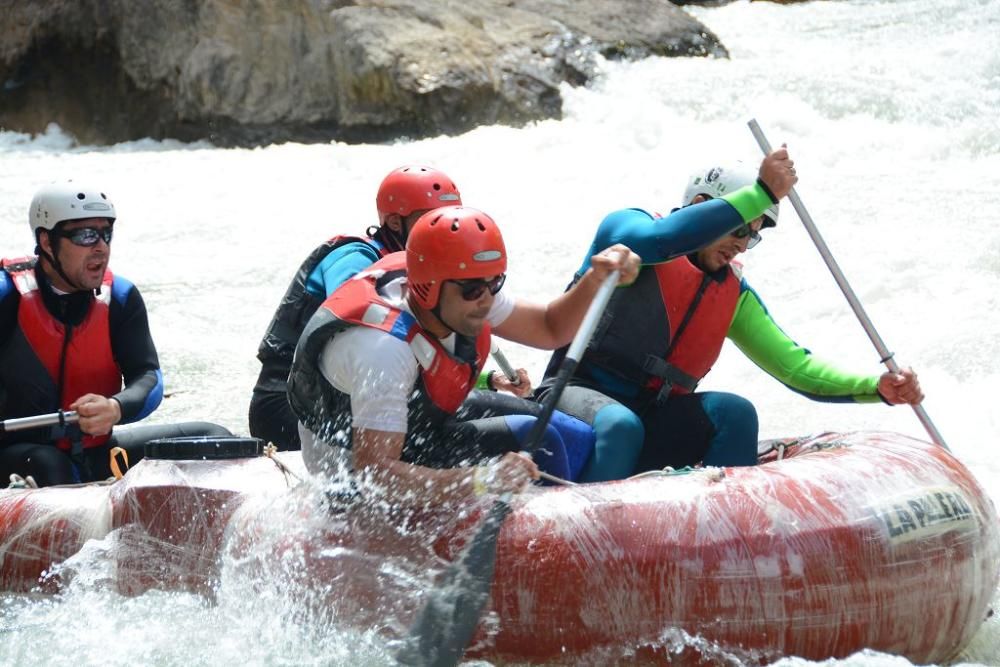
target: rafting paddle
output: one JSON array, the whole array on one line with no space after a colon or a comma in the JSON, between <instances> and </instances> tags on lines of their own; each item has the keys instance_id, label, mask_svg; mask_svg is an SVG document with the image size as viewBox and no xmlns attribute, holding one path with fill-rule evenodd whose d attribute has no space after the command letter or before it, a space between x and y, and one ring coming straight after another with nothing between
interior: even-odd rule
<instances>
[{"instance_id":1,"label":"rafting paddle","mask_svg":"<svg viewBox=\"0 0 1000 667\"><path fill-rule=\"evenodd\" d=\"M880 356L880 362L885 364L888 370L898 374L900 369L864 309L818 230L793 186L788 195L788 198L837 283ZM950 449L924 409L919 403L911 406L933 442L948 451ZM756 120L752 119L747 122L750 130L764 154L768 155L772 152L772 148Z\"/></svg>"},{"instance_id":2,"label":"rafting paddle","mask_svg":"<svg viewBox=\"0 0 1000 667\"><path fill-rule=\"evenodd\" d=\"M400 664L424 667L450 667L458 664L472 638L488 599L495 569L497 539L503 521L511 511L511 492L506 492L497 499L469 545L450 565L441 584L429 594L427 602L411 629L403 647L395 657ZM527 437L523 451L531 454L540 443L562 393L590 341L618 281L620 272L615 271L606 277L590 305L561 365L552 387L543 400L542 410Z\"/></svg>"},{"instance_id":3,"label":"rafting paddle","mask_svg":"<svg viewBox=\"0 0 1000 667\"><path fill-rule=\"evenodd\" d=\"M66 412L61 410L53 413L29 417L8 419L0 422L0 436L9 432L13 432L53 426L64 426L77 423L79 421L79 417L75 411Z\"/></svg>"},{"instance_id":4,"label":"rafting paddle","mask_svg":"<svg viewBox=\"0 0 1000 667\"><path fill-rule=\"evenodd\" d=\"M516 371L499 347L497 343L494 341L491 348L491 353L501 370L511 383L516 386L520 384L520 379Z\"/></svg>"}]
</instances>

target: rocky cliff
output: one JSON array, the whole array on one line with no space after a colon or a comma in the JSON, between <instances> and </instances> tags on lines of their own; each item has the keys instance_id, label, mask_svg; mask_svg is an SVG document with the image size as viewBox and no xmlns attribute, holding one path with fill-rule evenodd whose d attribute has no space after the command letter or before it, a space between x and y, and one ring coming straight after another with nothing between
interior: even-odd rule
<instances>
[{"instance_id":1,"label":"rocky cliff","mask_svg":"<svg viewBox=\"0 0 1000 667\"><path fill-rule=\"evenodd\" d=\"M481 124L513 124L561 116L560 84L584 85L594 79L596 53L611 58L639 58L651 55L726 57L726 50L712 33L683 10L664 0L169 0L9 0L0 25L0 127L37 133L53 121L85 143L109 143L145 137L211 140L220 145L253 145L278 141L376 141L395 137L459 132Z\"/></svg>"}]
</instances>

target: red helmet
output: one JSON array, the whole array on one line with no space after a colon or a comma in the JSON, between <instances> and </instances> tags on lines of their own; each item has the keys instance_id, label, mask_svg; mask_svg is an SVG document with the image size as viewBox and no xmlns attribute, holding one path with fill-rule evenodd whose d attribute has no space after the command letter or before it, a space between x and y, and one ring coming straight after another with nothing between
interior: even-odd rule
<instances>
[{"instance_id":1,"label":"red helmet","mask_svg":"<svg viewBox=\"0 0 1000 667\"><path fill-rule=\"evenodd\" d=\"M380 223L384 222L385 217L390 214L398 214L405 217L415 211L462 204L460 194L452 179L437 169L416 165L407 165L393 170L383 180L377 192L376 203Z\"/></svg>"},{"instance_id":2,"label":"red helmet","mask_svg":"<svg viewBox=\"0 0 1000 667\"><path fill-rule=\"evenodd\" d=\"M439 300L441 286L444 281L483 278L490 278L506 272L507 266L506 250L500 230L490 216L476 209L457 206L436 209L424 214L412 225L406 247L406 261L408 285L420 305L429 309L435 307Z\"/></svg>"}]
</instances>

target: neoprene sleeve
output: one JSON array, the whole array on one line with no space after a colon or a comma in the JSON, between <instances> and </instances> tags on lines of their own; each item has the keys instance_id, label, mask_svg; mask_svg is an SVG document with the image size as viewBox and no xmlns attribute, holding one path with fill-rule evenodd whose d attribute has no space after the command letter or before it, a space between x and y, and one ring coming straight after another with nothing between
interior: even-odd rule
<instances>
[{"instance_id":1,"label":"neoprene sleeve","mask_svg":"<svg viewBox=\"0 0 1000 667\"><path fill-rule=\"evenodd\" d=\"M813 400L828 402L849 402L868 403L882 400L877 392L878 376L863 376L843 372L825 361L813 356L811 352L795 343L773 320L759 296L743 279L741 283L741 295L727 335L748 358L764 371L791 389Z\"/></svg>"}]
</instances>

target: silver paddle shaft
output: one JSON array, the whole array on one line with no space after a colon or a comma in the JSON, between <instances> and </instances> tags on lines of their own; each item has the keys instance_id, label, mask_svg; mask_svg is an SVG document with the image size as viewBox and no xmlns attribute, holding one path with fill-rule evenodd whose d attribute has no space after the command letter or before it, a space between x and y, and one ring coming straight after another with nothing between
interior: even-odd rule
<instances>
[{"instance_id":1,"label":"silver paddle shaft","mask_svg":"<svg viewBox=\"0 0 1000 667\"><path fill-rule=\"evenodd\" d=\"M48 414L29 417L10 419L0 422L0 433L14 432L61 425L74 424L78 422L79 418L78 414L74 411L67 412L59 411L59 412Z\"/></svg>"},{"instance_id":2,"label":"silver paddle shaft","mask_svg":"<svg viewBox=\"0 0 1000 667\"><path fill-rule=\"evenodd\" d=\"M818 230L818 229L793 186L788 195L788 198L837 283L880 356L880 362L885 364L888 370L894 373L899 373L900 369L877 331ZM949 451L950 449L924 409L919 403L911 406L933 442ZM768 155L772 152L772 148L756 120L752 118L748 123L749 128L764 154Z\"/></svg>"},{"instance_id":3,"label":"silver paddle shaft","mask_svg":"<svg viewBox=\"0 0 1000 667\"><path fill-rule=\"evenodd\" d=\"M515 369L495 342L492 347L491 354L505 376L516 386L520 384L520 380Z\"/></svg>"}]
</instances>

